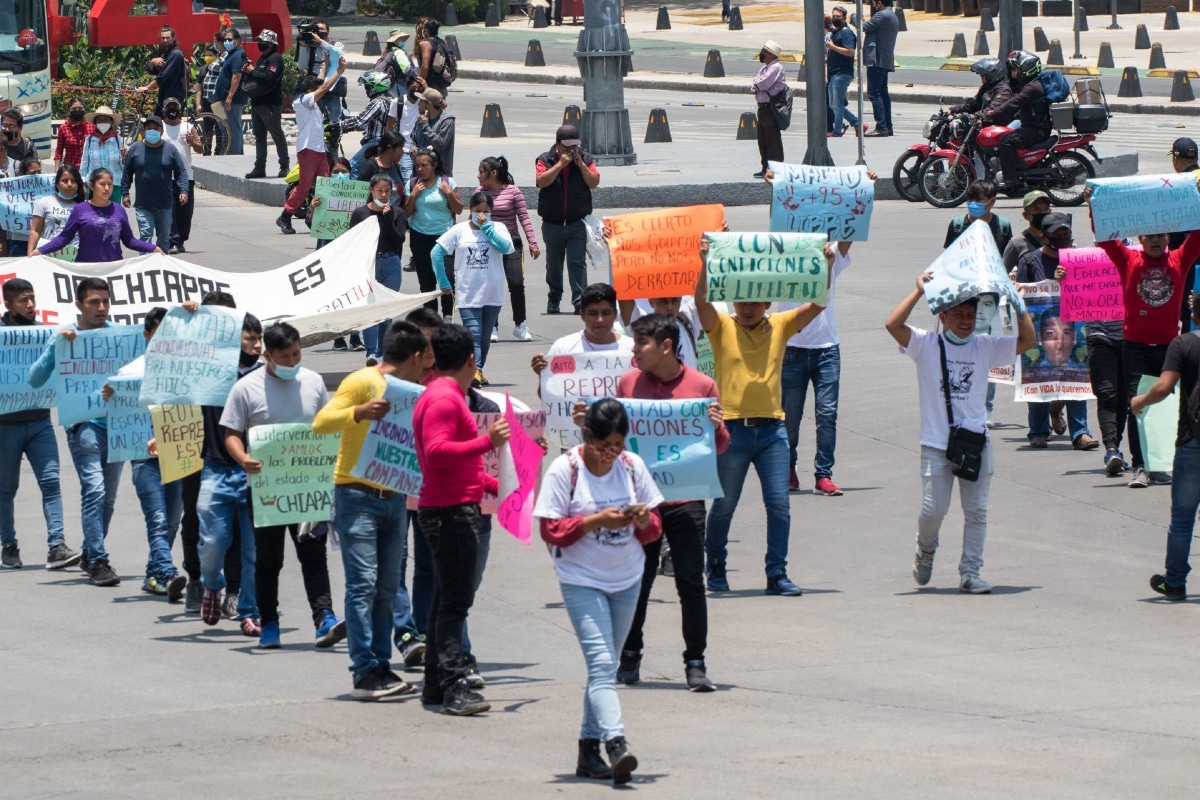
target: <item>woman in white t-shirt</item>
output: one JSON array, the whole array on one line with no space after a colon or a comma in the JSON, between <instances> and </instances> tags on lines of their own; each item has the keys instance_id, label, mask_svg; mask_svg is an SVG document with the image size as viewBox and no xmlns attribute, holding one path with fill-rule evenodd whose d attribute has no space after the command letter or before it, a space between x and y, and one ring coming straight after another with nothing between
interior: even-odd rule
<instances>
[{"instance_id":1,"label":"woman in white t-shirt","mask_svg":"<svg viewBox=\"0 0 1200 800\"><path fill-rule=\"evenodd\" d=\"M583 422L584 444L562 454L547 469L534 511L542 537L550 547L563 598L587 664L588 676L576 774L581 777L612 778L614 784L627 783L638 762L627 746L616 687L616 671L620 649L630 629L640 588L644 557L642 545L661 537L661 520L654 509L664 501L642 459L624 449L630 423L623 405L613 398L600 399L589 408ZM601 758L599 746L604 741L612 767Z\"/></svg>"},{"instance_id":2,"label":"woman in white t-shirt","mask_svg":"<svg viewBox=\"0 0 1200 800\"><path fill-rule=\"evenodd\" d=\"M491 221L493 202L489 194L478 190L470 198L470 215L466 221L456 224L439 236L431 252L432 264L439 287L445 292L453 290L457 307L464 326L473 334L475 357L477 366L475 380L481 385L489 385L482 372L490 347L490 333L497 324L506 293L507 283L504 267L504 256L514 252L514 245L506 226ZM445 257L453 254L455 267L455 281L452 285L445 271Z\"/></svg>"},{"instance_id":3,"label":"woman in white t-shirt","mask_svg":"<svg viewBox=\"0 0 1200 800\"><path fill-rule=\"evenodd\" d=\"M73 208L85 199L82 180L78 168L69 164L63 164L57 171L55 179L55 194L40 198L34 202L30 223L29 246L30 252L38 248L38 242L51 240L64 227ZM55 256L59 259L73 261L78 245L76 240L65 247Z\"/></svg>"}]
</instances>

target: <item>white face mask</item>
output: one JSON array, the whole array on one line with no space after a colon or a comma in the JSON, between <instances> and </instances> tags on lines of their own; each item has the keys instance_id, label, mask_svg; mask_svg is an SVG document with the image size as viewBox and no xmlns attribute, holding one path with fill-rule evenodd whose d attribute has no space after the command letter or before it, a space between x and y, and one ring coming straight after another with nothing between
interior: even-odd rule
<instances>
[{"instance_id":1,"label":"white face mask","mask_svg":"<svg viewBox=\"0 0 1200 800\"><path fill-rule=\"evenodd\" d=\"M99 133L104 134L108 132L111 127L110 123L97 123L95 127Z\"/></svg>"}]
</instances>

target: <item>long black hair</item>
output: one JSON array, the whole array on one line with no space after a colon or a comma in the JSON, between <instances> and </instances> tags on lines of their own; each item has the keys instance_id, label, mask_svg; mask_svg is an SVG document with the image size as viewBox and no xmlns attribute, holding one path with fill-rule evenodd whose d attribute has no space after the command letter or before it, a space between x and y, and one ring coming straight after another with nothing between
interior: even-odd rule
<instances>
[{"instance_id":1,"label":"long black hair","mask_svg":"<svg viewBox=\"0 0 1200 800\"><path fill-rule=\"evenodd\" d=\"M509 170L509 165L505 155L498 156L486 157L480 161L486 173L496 173L498 182L502 185L513 185L515 182Z\"/></svg>"}]
</instances>

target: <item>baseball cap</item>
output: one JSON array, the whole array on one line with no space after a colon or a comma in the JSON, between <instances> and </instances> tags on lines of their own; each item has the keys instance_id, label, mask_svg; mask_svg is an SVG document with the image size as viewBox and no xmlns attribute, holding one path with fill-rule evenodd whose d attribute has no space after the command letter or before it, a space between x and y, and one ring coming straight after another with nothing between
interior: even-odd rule
<instances>
[{"instance_id":1,"label":"baseball cap","mask_svg":"<svg viewBox=\"0 0 1200 800\"><path fill-rule=\"evenodd\" d=\"M144 118L143 122L143 126L153 124L157 124L160 128L163 127L163 121L160 116L151 114Z\"/></svg>"},{"instance_id":2,"label":"baseball cap","mask_svg":"<svg viewBox=\"0 0 1200 800\"><path fill-rule=\"evenodd\" d=\"M262 29L257 36L257 41L274 44L278 44L278 38L276 33L269 29Z\"/></svg>"},{"instance_id":3,"label":"baseball cap","mask_svg":"<svg viewBox=\"0 0 1200 800\"><path fill-rule=\"evenodd\" d=\"M1063 213L1053 212L1055 213L1049 213L1044 217L1041 228L1044 233L1048 234L1052 233L1061 228L1065 228L1071 231L1071 220L1069 216Z\"/></svg>"},{"instance_id":4,"label":"baseball cap","mask_svg":"<svg viewBox=\"0 0 1200 800\"><path fill-rule=\"evenodd\" d=\"M556 141L570 147L581 145L579 130L575 125L569 124L564 124L557 129L556 136Z\"/></svg>"},{"instance_id":5,"label":"baseball cap","mask_svg":"<svg viewBox=\"0 0 1200 800\"><path fill-rule=\"evenodd\" d=\"M431 88L427 88L420 96L428 103L438 108L444 107L445 103L444 96L438 90Z\"/></svg>"},{"instance_id":6,"label":"baseball cap","mask_svg":"<svg viewBox=\"0 0 1200 800\"><path fill-rule=\"evenodd\" d=\"M1027 208L1039 200L1045 200L1050 201L1049 197L1044 191L1036 190L1028 193L1023 197L1022 206L1023 208Z\"/></svg>"},{"instance_id":7,"label":"baseball cap","mask_svg":"<svg viewBox=\"0 0 1200 800\"><path fill-rule=\"evenodd\" d=\"M1196 141L1187 137L1180 137L1175 140L1168 154L1178 157L1196 159L1198 150Z\"/></svg>"}]
</instances>

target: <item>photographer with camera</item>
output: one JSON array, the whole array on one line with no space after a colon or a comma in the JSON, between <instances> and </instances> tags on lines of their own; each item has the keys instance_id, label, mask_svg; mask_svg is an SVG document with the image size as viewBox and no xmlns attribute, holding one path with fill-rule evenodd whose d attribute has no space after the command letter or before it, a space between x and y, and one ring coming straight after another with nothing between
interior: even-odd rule
<instances>
[{"instance_id":1,"label":"photographer with camera","mask_svg":"<svg viewBox=\"0 0 1200 800\"><path fill-rule=\"evenodd\" d=\"M317 76L323 81L328 78L343 52L343 44L330 40L330 28L325 20L302 19L298 25L296 56L297 66L309 75ZM346 95L346 81L340 80L334 84L333 88L321 98L319 105L325 122L336 122L342 117L343 99Z\"/></svg>"}]
</instances>

